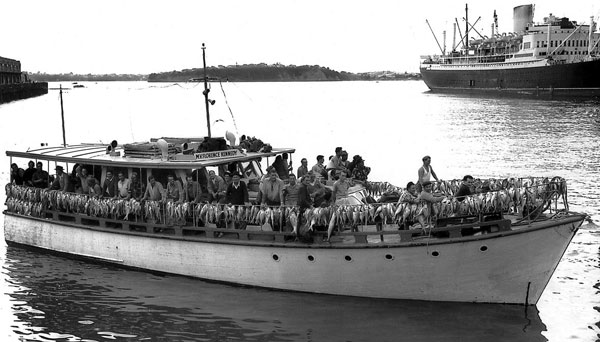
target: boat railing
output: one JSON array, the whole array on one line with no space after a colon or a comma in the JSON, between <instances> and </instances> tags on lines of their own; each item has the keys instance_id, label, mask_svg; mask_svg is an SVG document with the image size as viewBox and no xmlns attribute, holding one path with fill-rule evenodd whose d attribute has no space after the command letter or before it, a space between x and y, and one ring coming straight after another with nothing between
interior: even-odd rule
<instances>
[{"instance_id":1,"label":"boat railing","mask_svg":"<svg viewBox=\"0 0 600 342\"><path fill-rule=\"evenodd\" d=\"M309 242L303 239L299 240L298 235L290 231L265 231L258 229L240 229L231 224L220 228L212 224L203 227L172 225L160 223L139 222L99 217L92 217L83 214L63 212L54 210L44 210L42 216L38 219L47 219L67 225L76 225L104 231L159 236L167 238L172 237L190 239L219 239L219 241L244 243L250 241L268 243L284 243ZM317 245L350 245L379 244L383 242L418 242L423 239L458 238L475 235L477 233L489 233L509 231L511 226L510 220L504 219L497 219L490 221L478 222L467 222L424 230L420 229L399 230L393 227L387 229L363 231L337 231L332 238L329 232L321 227L316 227L310 235L310 242Z\"/></svg>"},{"instance_id":2,"label":"boat railing","mask_svg":"<svg viewBox=\"0 0 600 342\"><path fill-rule=\"evenodd\" d=\"M490 219L503 219L506 214L513 214L522 221L530 222L548 210L558 212L558 203L562 202L562 210L568 210L566 181L562 178L529 177L517 178L476 180L475 186L482 191L465 197L462 201L455 195L460 184L458 180L436 182L434 190L445 195L444 201L435 203L421 202L414 204L398 201L387 203L365 203L357 205L332 205L301 210L296 206L233 205L212 203L190 203L125 200L92 197L87 195L7 184L7 212L47 219L59 219L63 217L82 224L103 226L109 223L113 226L130 227L140 226L147 232L152 227L176 227L171 229L202 229L213 228L217 229L238 228L242 230L264 229L287 232L297 235L306 230L327 231L328 237L348 230L359 233L389 229L398 230L408 230L423 223L428 227L443 227L451 225L484 222ZM372 192L376 189L401 189L388 183L372 184L368 187Z\"/></svg>"}]
</instances>

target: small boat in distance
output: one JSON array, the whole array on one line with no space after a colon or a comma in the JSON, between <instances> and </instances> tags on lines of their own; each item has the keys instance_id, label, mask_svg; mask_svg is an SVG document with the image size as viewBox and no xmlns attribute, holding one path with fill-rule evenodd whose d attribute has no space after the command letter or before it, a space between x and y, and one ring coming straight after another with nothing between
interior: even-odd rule
<instances>
[{"instance_id":1,"label":"small boat in distance","mask_svg":"<svg viewBox=\"0 0 600 342\"><path fill-rule=\"evenodd\" d=\"M467 10L465 34L460 36L459 42L449 51L440 47L441 55L433 55L421 56L420 70L423 80L431 91L436 92L531 96L554 97L600 97L600 33L596 31L596 24L591 16L589 24L580 24L565 17L557 17L550 14L540 25L533 22L533 4L514 7L514 23L513 32L501 34L497 32L497 17L495 13L491 36L483 36L469 23ZM456 35L457 24L453 27Z\"/></svg>"},{"instance_id":2,"label":"small boat in distance","mask_svg":"<svg viewBox=\"0 0 600 342\"><path fill-rule=\"evenodd\" d=\"M235 136L213 137L209 136L200 138L178 138L168 137L130 144L86 144L45 147L24 151L5 151L9 159L37 160L48 168L63 169L67 174L78 166L84 167L94 179L105 179L109 171L129 177L135 172L144 180L150 176L164 184L169 177L181 180L186 190L189 175L206 192L211 170L218 174L237 172L248 186L250 203L232 205L226 202L126 199L12 184L6 184L7 201L4 213L4 239L9 244L150 271L188 276L222 282L283 290L377 298L486 303L536 304L570 243L587 215L569 211L566 179L543 177L488 179L488 190L457 198L459 181L436 182L434 189L446 196L443 202L375 202L367 200L369 196L377 198L386 192L401 190L386 182L369 182L351 188L355 204L332 203L313 207L290 205L267 206L253 201L260 191L263 160L296 150L292 148L274 148L257 139L248 144L237 143ZM209 88L204 87L208 123Z\"/></svg>"}]
</instances>

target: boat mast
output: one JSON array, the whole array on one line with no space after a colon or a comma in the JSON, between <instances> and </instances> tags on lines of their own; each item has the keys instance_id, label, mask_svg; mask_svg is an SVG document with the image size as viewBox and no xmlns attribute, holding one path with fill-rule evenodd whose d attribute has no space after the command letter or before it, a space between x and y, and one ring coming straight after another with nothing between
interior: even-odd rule
<instances>
[{"instance_id":1,"label":"boat mast","mask_svg":"<svg viewBox=\"0 0 600 342\"><path fill-rule=\"evenodd\" d=\"M62 93L63 95L62 88L62 83L59 88L60 88L60 97L61 115L62 126L63 142L63 147L66 147L66 143L65 126L64 117L63 100Z\"/></svg>"},{"instance_id":2,"label":"boat mast","mask_svg":"<svg viewBox=\"0 0 600 342\"><path fill-rule=\"evenodd\" d=\"M590 22L588 36L588 57L591 57L592 45L592 38L593 36L592 31L594 27L594 18L592 15L590 18Z\"/></svg>"},{"instance_id":3,"label":"boat mast","mask_svg":"<svg viewBox=\"0 0 600 342\"><path fill-rule=\"evenodd\" d=\"M465 20L466 24L465 33L465 47L467 58L469 54L469 47L468 42L469 44L468 35L469 30L468 17L468 4L465 4Z\"/></svg>"},{"instance_id":4,"label":"boat mast","mask_svg":"<svg viewBox=\"0 0 600 342\"><path fill-rule=\"evenodd\" d=\"M452 48L452 52L455 52L456 46L456 30L457 28L456 23L453 23L453 39Z\"/></svg>"},{"instance_id":5,"label":"boat mast","mask_svg":"<svg viewBox=\"0 0 600 342\"><path fill-rule=\"evenodd\" d=\"M443 33L443 54L445 57L446 53L446 30L444 30Z\"/></svg>"},{"instance_id":6,"label":"boat mast","mask_svg":"<svg viewBox=\"0 0 600 342\"><path fill-rule=\"evenodd\" d=\"M205 104L207 121L208 135L209 139L211 136L210 118L209 109L209 102L208 95L210 91L210 89L208 89L207 78L206 67L205 54L205 50L206 48L204 43L202 43L203 68L204 74L204 89L203 94L205 98Z\"/></svg>"}]
</instances>

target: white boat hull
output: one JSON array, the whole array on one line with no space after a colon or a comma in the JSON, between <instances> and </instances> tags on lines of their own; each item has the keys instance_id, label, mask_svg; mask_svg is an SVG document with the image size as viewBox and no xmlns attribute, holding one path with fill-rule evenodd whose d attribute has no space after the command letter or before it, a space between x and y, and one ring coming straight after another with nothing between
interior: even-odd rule
<instances>
[{"instance_id":1,"label":"white boat hull","mask_svg":"<svg viewBox=\"0 0 600 342\"><path fill-rule=\"evenodd\" d=\"M560 221L552 221L518 230L457 239L441 239L428 243L413 241L408 243L331 246L327 244L315 245L296 243L267 243L209 238L192 239L179 236L158 236L154 234L133 234L52 221L5 213L5 241L18 244L131 267L231 283L286 290L364 297L440 301L533 304L537 302L583 218L580 214Z\"/></svg>"}]
</instances>

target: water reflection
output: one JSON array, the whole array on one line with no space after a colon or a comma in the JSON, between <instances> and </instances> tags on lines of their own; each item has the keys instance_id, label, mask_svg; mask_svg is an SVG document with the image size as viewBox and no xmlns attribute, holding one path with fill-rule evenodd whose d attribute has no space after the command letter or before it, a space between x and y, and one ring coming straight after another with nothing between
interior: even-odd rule
<instances>
[{"instance_id":1,"label":"water reflection","mask_svg":"<svg viewBox=\"0 0 600 342\"><path fill-rule=\"evenodd\" d=\"M515 306L376 300L272 291L260 289L228 286L175 276L160 276L72 260L9 246L2 273L8 285L6 289L14 316L13 333L28 340L96 340L115 339L119 340L220 341L228 340L259 341L393 341L405 339L413 341L450 340L473 341L547 341L541 333L547 329L541 321L536 308Z\"/></svg>"}]
</instances>

